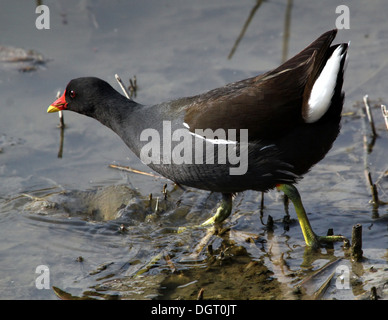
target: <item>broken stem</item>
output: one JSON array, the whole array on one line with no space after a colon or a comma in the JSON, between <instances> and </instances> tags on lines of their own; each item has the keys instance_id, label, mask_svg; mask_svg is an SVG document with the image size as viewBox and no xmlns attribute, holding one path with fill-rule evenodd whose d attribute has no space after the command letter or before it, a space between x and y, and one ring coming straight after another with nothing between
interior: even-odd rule
<instances>
[{"instance_id":1,"label":"broken stem","mask_svg":"<svg viewBox=\"0 0 388 320\"><path fill-rule=\"evenodd\" d=\"M197 300L203 300L204 288L201 288L198 293L197 298Z\"/></svg>"},{"instance_id":2,"label":"broken stem","mask_svg":"<svg viewBox=\"0 0 388 320\"><path fill-rule=\"evenodd\" d=\"M127 166L124 166L111 164L108 166L111 168L118 169L124 171L132 172L133 173L140 174L156 178L168 179L162 176L156 175L151 173L145 172L131 168Z\"/></svg>"},{"instance_id":3,"label":"broken stem","mask_svg":"<svg viewBox=\"0 0 388 320\"><path fill-rule=\"evenodd\" d=\"M378 193L377 189L376 184L374 184L372 180L371 174L369 171L367 174L368 181L370 186L372 197L372 203L376 205L380 204L379 197L378 198Z\"/></svg>"},{"instance_id":4,"label":"broken stem","mask_svg":"<svg viewBox=\"0 0 388 320\"><path fill-rule=\"evenodd\" d=\"M63 128L65 127L64 120L63 112L61 109L58 113L60 121L58 128L59 126L59 128ZM56 97L58 99L60 98L61 94L60 90L59 92L58 90Z\"/></svg>"},{"instance_id":5,"label":"broken stem","mask_svg":"<svg viewBox=\"0 0 388 320\"><path fill-rule=\"evenodd\" d=\"M121 78L116 74L115 73L115 77L120 86L124 93L127 98L131 100L131 99L125 87L122 82Z\"/></svg>"},{"instance_id":6,"label":"broken stem","mask_svg":"<svg viewBox=\"0 0 388 320\"><path fill-rule=\"evenodd\" d=\"M135 96L136 98L137 86L137 79L135 74L132 81L131 77L129 80L130 84L129 88L131 95L131 97Z\"/></svg>"},{"instance_id":7,"label":"broken stem","mask_svg":"<svg viewBox=\"0 0 388 320\"><path fill-rule=\"evenodd\" d=\"M362 226L361 224L357 224L353 226L352 233L352 235L351 256L354 261L358 262L362 260L363 251L362 248Z\"/></svg>"},{"instance_id":8,"label":"broken stem","mask_svg":"<svg viewBox=\"0 0 388 320\"><path fill-rule=\"evenodd\" d=\"M58 112L60 121L59 127L61 128L64 128L65 127L64 120L63 111L61 110Z\"/></svg>"},{"instance_id":9,"label":"broken stem","mask_svg":"<svg viewBox=\"0 0 388 320\"><path fill-rule=\"evenodd\" d=\"M238 37L235 42L235 43L228 56L228 59L231 59L240 42L244 36L245 33L251 21L255 14L255 13L259 8L263 2L263 0L256 0L256 3L252 9L246 21L245 22L243 27Z\"/></svg>"},{"instance_id":10,"label":"broken stem","mask_svg":"<svg viewBox=\"0 0 388 320\"><path fill-rule=\"evenodd\" d=\"M383 116L385 120L385 123L388 131L388 111L386 106L385 105L381 105L381 108Z\"/></svg>"},{"instance_id":11,"label":"broken stem","mask_svg":"<svg viewBox=\"0 0 388 320\"><path fill-rule=\"evenodd\" d=\"M377 135L373 118L370 108L369 104L368 103L368 95L365 95L363 99L368 118L371 128L373 137L376 137Z\"/></svg>"},{"instance_id":12,"label":"broken stem","mask_svg":"<svg viewBox=\"0 0 388 320\"><path fill-rule=\"evenodd\" d=\"M372 141L371 143L368 143L367 132L365 124L365 112L361 107L362 123L363 131L364 131L363 135L364 153L364 172L366 180L370 190L371 190L372 200L373 205L376 207L380 204L378 198L378 194L376 185L373 182L371 173L369 167L369 162L368 157L372 150L377 135L373 134ZM367 99L368 99L368 95L364 95L364 102L369 122L372 128L372 133L374 129L373 117L372 118L369 106Z\"/></svg>"},{"instance_id":13,"label":"broken stem","mask_svg":"<svg viewBox=\"0 0 388 320\"><path fill-rule=\"evenodd\" d=\"M60 129L60 144L58 153L57 157L60 158L62 158L63 153L64 137L64 131L65 127L63 111L61 109L58 113L59 117L59 121L60 121L58 126ZM59 90L57 93L57 98L58 100L61 94L61 93Z\"/></svg>"}]
</instances>

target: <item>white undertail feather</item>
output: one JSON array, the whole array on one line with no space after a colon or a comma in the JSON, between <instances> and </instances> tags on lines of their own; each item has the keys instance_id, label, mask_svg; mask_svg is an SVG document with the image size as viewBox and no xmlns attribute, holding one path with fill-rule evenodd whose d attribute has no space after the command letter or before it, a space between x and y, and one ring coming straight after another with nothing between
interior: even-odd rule
<instances>
[{"instance_id":1,"label":"white undertail feather","mask_svg":"<svg viewBox=\"0 0 388 320\"><path fill-rule=\"evenodd\" d=\"M335 89L338 72L342 72L340 69L342 59L346 53L340 54L343 50L343 46L339 45L334 51L331 56L327 61L321 73L315 82L311 91L309 100L308 101L308 113L305 119L305 123L312 123L318 121L326 112L330 106L331 102Z\"/></svg>"}]
</instances>

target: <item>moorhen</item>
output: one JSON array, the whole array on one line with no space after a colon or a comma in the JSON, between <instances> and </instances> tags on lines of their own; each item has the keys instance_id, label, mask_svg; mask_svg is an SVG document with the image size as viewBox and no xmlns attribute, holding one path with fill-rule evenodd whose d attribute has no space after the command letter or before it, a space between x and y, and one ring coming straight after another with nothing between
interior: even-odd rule
<instances>
[{"instance_id":1,"label":"moorhen","mask_svg":"<svg viewBox=\"0 0 388 320\"><path fill-rule=\"evenodd\" d=\"M142 105L118 93L105 81L92 77L77 78L70 81L61 97L50 105L47 112L70 110L94 118L115 132L142 161L158 173L181 185L222 193L221 203L214 216L201 225L219 224L230 215L232 207L232 194L250 189L264 192L274 188L283 191L294 204L306 244L315 247L323 243L344 240L342 236L318 236L313 232L302 204L300 196L294 185L309 169L323 158L330 149L339 132L344 95L342 88L348 45L344 43L331 45L338 30L332 30L325 33L298 54L273 70L261 75L229 84L196 96L182 98L151 106Z\"/></svg>"}]
</instances>

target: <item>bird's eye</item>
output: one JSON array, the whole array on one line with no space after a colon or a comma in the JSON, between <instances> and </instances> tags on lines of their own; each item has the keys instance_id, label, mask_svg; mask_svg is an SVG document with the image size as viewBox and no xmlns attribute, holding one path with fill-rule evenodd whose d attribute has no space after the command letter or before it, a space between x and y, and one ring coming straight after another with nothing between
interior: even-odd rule
<instances>
[{"instance_id":1,"label":"bird's eye","mask_svg":"<svg viewBox=\"0 0 388 320\"><path fill-rule=\"evenodd\" d=\"M70 96L71 98L75 98L76 94L75 95L75 91L71 90L70 92Z\"/></svg>"}]
</instances>

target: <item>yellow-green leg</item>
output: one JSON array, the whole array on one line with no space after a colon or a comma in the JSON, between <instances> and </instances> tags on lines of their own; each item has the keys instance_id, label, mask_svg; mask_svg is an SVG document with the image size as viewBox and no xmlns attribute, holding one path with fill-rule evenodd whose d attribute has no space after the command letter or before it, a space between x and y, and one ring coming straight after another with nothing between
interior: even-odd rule
<instances>
[{"instance_id":1,"label":"yellow-green leg","mask_svg":"<svg viewBox=\"0 0 388 320\"><path fill-rule=\"evenodd\" d=\"M210 218L200 225L203 227L215 224L219 224L229 217L231 213L232 207L232 194L228 193L223 193L222 196L221 204L220 205L217 209L216 213Z\"/></svg>"},{"instance_id":2,"label":"yellow-green leg","mask_svg":"<svg viewBox=\"0 0 388 320\"><path fill-rule=\"evenodd\" d=\"M345 241L347 239L341 235L323 236L317 236L313 231L304 208L301 199L300 195L298 191L295 186L287 184L281 184L277 185L277 189L284 192L293 203L302 231L306 244L311 247L319 247L321 243L328 243Z\"/></svg>"}]
</instances>

